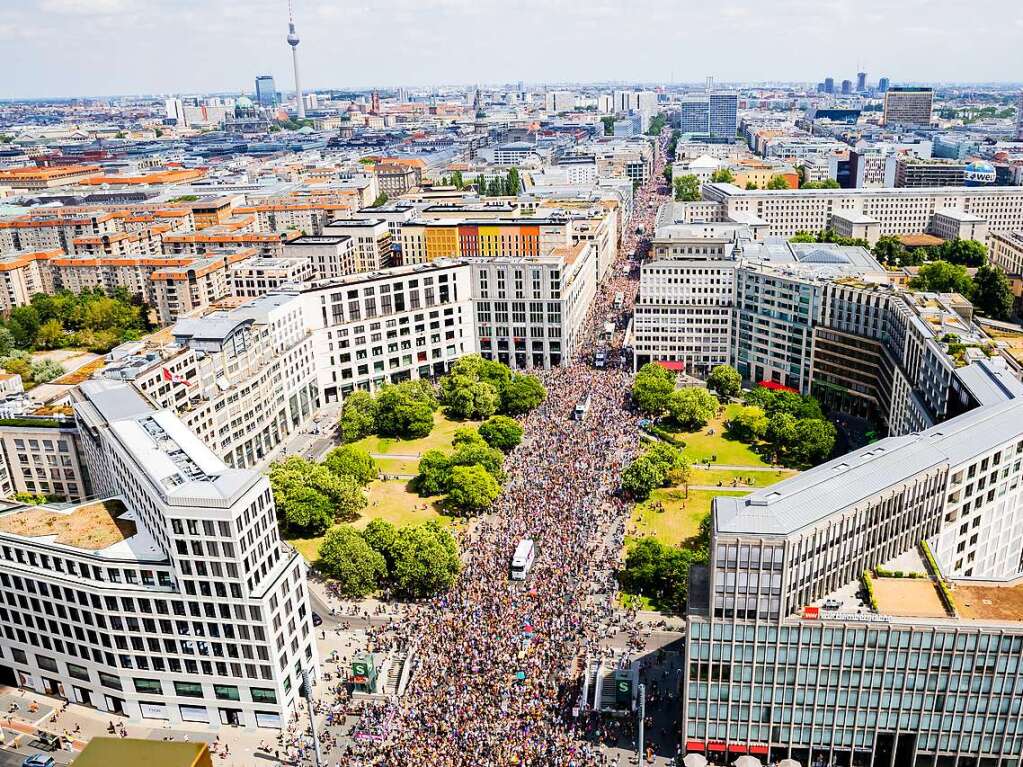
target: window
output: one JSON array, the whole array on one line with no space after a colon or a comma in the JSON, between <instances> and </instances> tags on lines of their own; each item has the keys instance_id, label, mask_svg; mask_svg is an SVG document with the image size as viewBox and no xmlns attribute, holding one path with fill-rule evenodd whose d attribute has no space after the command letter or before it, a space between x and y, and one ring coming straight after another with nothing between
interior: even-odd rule
<instances>
[{"instance_id":1,"label":"window","mask_svg":"<svg viewBox=\"0 0 1023 767\"><path fill-rule=\"evenodd\" d=\"M136 692L143 693L158 694L162 694L162 684L159 680L134 678L133 681Z\"/></svg>"},{"instance_id":2,"label":"window","mask_svg":"<svg viewBox=\"0 0 1023 767\"><path fill-rule=\"evenodd\" d=\"M216 698L223 700L239 701L240 697L238 688L234 686L214 685L214 690Z\"/></svg>"},{"instance_id":3,"label":"window","mask_svg":"<svg viewBox=\"0 0 1023 767\"><path fill-rule=\"evenodd\" d=\"M51 658L37 655L36 660L39 668L53 672L58 672L57 662Z\"/></svg>"},{"instance_id":4,"label":"window","mask_svg":"<svg viewBox=\"0 0 1023 767\"><path fill-rule=\"evenodd\" d=\"M203 697L202 685L197 683L183 682L174 681L175 692L178 696L187 697Z\"/></svg>"},{"instance_id":5,"label":"window","mask_svg":"<svg viewBox=\"0 0 1023 767\"><path fill-rule=\"evenodd\" d=\"M274 690L265 688L251 688L251 696L254 703L265 703L276 704L276 695Z\"/></svg>"},{"instance_id":6,"label":"window","mask_svg":"<svg viewBox=\"0 0 1023 767\"><path fill-rule=\"evenodd\" d=\"M103 672L99 672L99 678L102 685L109 688L119 690L123 690L120 678L111 674Z\"/></svg>"},{"instance_id":7,"label":"window","mask_svg":"<svg viewBox=\"0 0 1023 767\"><path fill-rule=\"evenodd\" d=\"M67 666L69 675L79 680L90 681L90 678L88 669L72 663L68 663Z\"/></svg>"}]
</instances>

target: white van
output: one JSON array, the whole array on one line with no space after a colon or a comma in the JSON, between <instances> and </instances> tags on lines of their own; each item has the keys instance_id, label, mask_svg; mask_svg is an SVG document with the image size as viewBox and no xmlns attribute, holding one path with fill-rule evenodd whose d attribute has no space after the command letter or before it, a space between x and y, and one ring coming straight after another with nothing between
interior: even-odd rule
<instances>
[{"instance_id":1,"label":"white van","mask_svg":"<svg viewBox=\"0 0 1023 767\"><path fill-rule=\"evenodd\" d=\"M535 559L535 547L533 541L529 539L525 539L520 541L516 548L511 561L510 576L511 580L525 580L526 577Z\"/></svg>"},{"instance_id":2,"label":"white van","mask_svg":"<svg viewBox=\"0 0 1023 767\"><path fill-rule=\"evenodd\" d=\"M590 395L586 395L586 397L578 402L573 412L572 416L574 420L581 421L583 420L589 411L591 398Z\"/></svg>"}]
</instances>

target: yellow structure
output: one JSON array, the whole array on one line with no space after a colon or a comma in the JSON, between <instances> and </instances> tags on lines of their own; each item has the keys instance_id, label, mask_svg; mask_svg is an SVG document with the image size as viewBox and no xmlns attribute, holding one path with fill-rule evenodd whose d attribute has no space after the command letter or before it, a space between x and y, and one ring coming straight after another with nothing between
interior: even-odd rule
<instances>
[{"instance_id":1,"label":"yellow structure","mask_svg":"<svg viewBox=\"0 0 1023 767\"><path fill-rule=\"evenodd\" d=\"M143 765L147 767L213 767L212 758L206 743L191 743L105 737L98 737L92 739L74 763L74 767L107 767L135 765Z\"/></svg>"}]
</instances>

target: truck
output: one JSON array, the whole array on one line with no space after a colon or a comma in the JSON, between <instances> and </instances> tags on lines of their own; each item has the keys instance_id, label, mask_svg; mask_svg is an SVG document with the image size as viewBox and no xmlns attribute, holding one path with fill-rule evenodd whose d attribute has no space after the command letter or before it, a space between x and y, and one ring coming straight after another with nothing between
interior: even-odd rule
<instances>
[{"instance_id":1,"label":"truck","mask_svg":"<svg viewBox=\"0 0 1023 767\"><path fill-rule=\"evenodd\" d=\"M512 557L510 568L510 578L513 580L525 580L526 577L535 560L535 549L534 542L530 539L523 539L518 543Z\"/></svg>"}]
</instances>

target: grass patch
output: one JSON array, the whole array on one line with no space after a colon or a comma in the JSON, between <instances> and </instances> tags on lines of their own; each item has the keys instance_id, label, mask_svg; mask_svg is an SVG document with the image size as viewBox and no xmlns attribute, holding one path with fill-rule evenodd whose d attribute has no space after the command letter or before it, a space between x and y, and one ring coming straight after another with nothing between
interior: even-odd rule
<instances>
[{"instance_id":1,"label":"grass patch","mask_svg":"<svg viewBox=\"0 0 1023 767\"><path fill-rule=\"evenodd\" d=\"M383 519L397 526L424 523L432 519L439 520L442 524L451 525L458 521L445 514L441 505L442 497L421 498L410 490L405 480L374 481L368 487L368 504L358 519L349 524L359 530L365 528L372 519ZM324 536L307 538L291 538L286 540L313 566L318 559L318 550Z\"/></svg>"},{"instance_id":2,"label":"grass patch","mask_svg":"<svg viewBox=\"0 0 1023 767\"><path fill-rule=\"evenodd\" d=\"M635 506L627 526L626 539L653 536L666 545L675 546L696 536L702 519L710 513L712 499L717 496L743 496L745 492L706 491L690 490L687 498L683 488L664 488L654 490L648 500ZM661 504L662 508L658 508L655 504Z\"/></svg>"},{"instance_id":3,"label":"grass patch","mask_svg":"<svg viewBox=\"0 0 1023 767\"><path fill-rule=\"evenodd\" d=\"M378 458L375 459L382 474L391 476L396 475L416 475L419 471L419 460L408 458Z\"/></svg>"},{"instance_id":4,"label":"grass patch","mask_svg":"<svg viewBox=\"0 0 1023 767\"><path fill-rule=\"evenodd\" d=\"M696 432L674 432L686 445L684 453L693 463L714 463L728 465L760 467L769 466L757 452L755 448L737 440L728 438L725 434L724 422L733 416L742 406L736 402L727 406L723 414L713 419L702 429Z\"/></svg>"},{"instance_id":5,"label":"grass patch","mask_svg":"<svg viewBox=\"0 0 1023 767\"><path fill-rule=\"evenodd\" d=\"M109 499L80 506L67 513L61 513L42 508L34 508L10 513L0 518L0 530L29 538L55 536L56 543L89 550L101 550L132 537L137 533L135 522L118 518L127 511L121 500Z\"/></svg>"},{"instance_id":6,"label":"grass patch","mask_svg":"<svg viewBox=\"0 0 1023 767\"><path fill-rule=\"evenodd\" d=\"M619 605L624 608L645 611L656 611L657 609L651 599L645 596L623 592L619 592L617 598Z\"/></svg>"},{"instance_id":7,"label":"grass patch","mask_svg":"<svg viewBox=\"0 0 1023 767\"><path fill-rule=\"evenodd\" d=\"M457 429L464 427L474 427L479 425L479 421L455 421L447 418L439 409L434 415L434 428L430 434L420 439L408 440L371 435L352 444L373 454L390 455L413 455L418 456L430 449L451 450L454 433Z\"/></svg>"},{"instance_id":8,"label":"grass patch","mask_svg":"<svg viewBox=\"0 0 1023 767\"><path fill-rule=\"evenodd\" d=\"M716 485L720 482L722 491L734 489L753 489L766 487L788 478L795 476L798 472L790 470L744 472L740 470L704 469L693 468L691 472L690 485ZM732 486L733 480L739 484Z\"/></svg>"}]
</instances>

